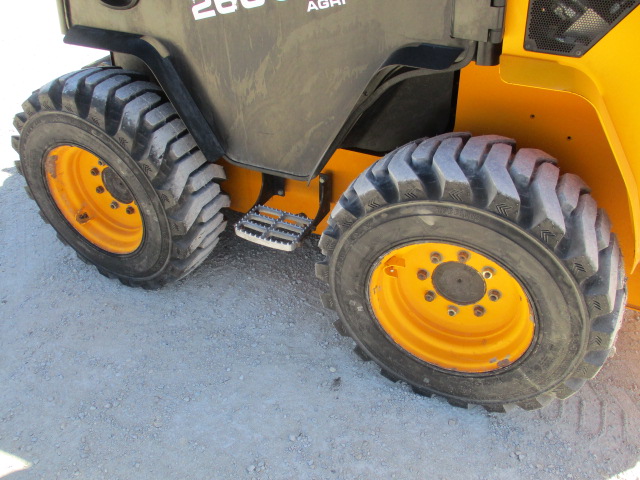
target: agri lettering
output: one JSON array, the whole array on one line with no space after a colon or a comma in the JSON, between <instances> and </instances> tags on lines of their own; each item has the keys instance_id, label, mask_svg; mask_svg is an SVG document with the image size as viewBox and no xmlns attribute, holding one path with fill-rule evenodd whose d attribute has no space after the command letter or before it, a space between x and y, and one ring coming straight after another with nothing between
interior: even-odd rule
<instances>
[{"instance_id":1,"label":"agri lettering","mask_svg":"<svg viewBox=\"0 0 640 480\"><path fill-rule=\"evenodd\" d=\"M205 0L193 5L192 10L195 20L201 20L217 16L217 14L227 14L236 12L239 8L238 3L245 9L249 9L264 6L267 0ZM346 5L346 0L309 0L307 12L317 11L337 6ZM287 1L285 0L276 0L279 1Z\"/></svg>"}]
</instances>

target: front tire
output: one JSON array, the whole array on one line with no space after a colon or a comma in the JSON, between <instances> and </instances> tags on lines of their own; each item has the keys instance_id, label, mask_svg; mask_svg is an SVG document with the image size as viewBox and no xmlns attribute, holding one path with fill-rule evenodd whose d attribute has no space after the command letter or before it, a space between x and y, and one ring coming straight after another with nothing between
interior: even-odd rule
<instances>
[{"instance_id":1,"label":"front tire","mask_svg":"<svg viewBox=\"0 0 640 480\"><path fill-rule=\"evenodd\" d=\"M512 404L528 410L539 408L555 398L567 398L598 372L609 354L622 317L626 295L622 262L616 237L610 233L608 215L597 208L585 184L573 174L560 175L554 159L540 151L528 149L515 150L513 141L500 137L471 137L467 134L449 134L404 146L368 168L347 190L332 213L319 245L327 258L317 266L317 274L331 285L327 303L339 312L338 330L354 339L360 354L378 363L386 377L407 382L418 394L439 394L455 405L479 404L492 411L503 411Z\"/></svg>"},{"instance_id":2,"label":"front tire","mask_svg":"<svg viewBox=\"0 0 640 480\"><path fill-rule=\"evenodd\" d=\"M217 182L225 178L222 167L207 161L160 88L137 73L114 68L88 68L56 79L35 92L23 105L24 111L16 115L14 124L21 136L14 138L14 146L20 155L19 169L26 178L28 191L40 207L43 218L54 227L62 241L75 249L81 259L97 268L99 272L131 286L157 288L183 277L201 264L218 242L218 237L226 225L221 210L229 205L229 198L222 193Z\"/></svg>"}]
</instances>

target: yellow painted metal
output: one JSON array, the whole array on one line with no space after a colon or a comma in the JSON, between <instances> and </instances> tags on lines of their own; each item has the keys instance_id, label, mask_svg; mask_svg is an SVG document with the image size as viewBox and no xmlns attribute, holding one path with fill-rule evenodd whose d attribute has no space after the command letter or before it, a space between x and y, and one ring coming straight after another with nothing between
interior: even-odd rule
<instances>
[{"instance_id":1,"label":"yellow painted metal","mask_svg":"<svg viewBox=\"0 0 640 480\"><path fill-rule=\"evenodd\" d=\"M337 150L322 172L332 175L333 186L331 204L331 209L346 190L351 182L369 166L376 161L379 157L342 150ZM241 212L246 212L253 206L259 195L261 186L261 173L248 170L223 161L227 179L221 186L231 196L231 209ZM295 213L303 213L314 219L319 203L318 178L316 178L310 183L292 180L286 180L285 185L286 197L274 196L267 204L268 206ZM318 227L315 232L319 234L326 228L326 218Z\"/></svg>"},{"instance_id":2,"label":"yellow painted metal","mask_svg":"<svg viewBox=\"0 0 640 480\"><path fill-rule=\"evenodd\" d=\"M102 250L116 254L128 254L134 252L142 242L144 230L142 217L135 201L128 204L122 204L113 197L103 182L103 173L109 166L103 161L91 153L79 147L65 145L53 149L45 160L45 169L48 189L58 208L70 225L87 240Z\"/></svg>"},{"instance_id":3,"label":"yellow painted metal","mask_svg":"<svg viewBox=\"0 0 640 480\"><path fill-rule=\"evenodd\" d=\"M634 270L640 259L640 200L638 192L638 180L640 176L640 136L636 133L640 122L640 91L637 80L640 75L640 52L637 47L637 40L640 24L640 8L636 8L619 24L581 58L576 58L530 52L523 48L527 17L528 1L510 1L507 5L503 53L500 63L500 73L504 81L514 84L535 87L549 90L571 92L586 99L594 108L623 180L631 215L634 251L631 255L627 254L627 260ZM598 157L584 161L590 163L598 162ZM615 228L625 228L621 224Z\"/></svg>"},{"instance_id":4,"label":"yellow painted metal","mask_svg":"<svg viewBox=\"0 0 640 480\"><path fill-rule=\"evenodd\" d=\"M374 268L369 284L369 296L372 308L380 325L397 344L421 360L445 369L469 373L489 372L506 367L521 358L529 348L534 338L535 326L529 301L521 285L508 271L496 262L481 254L458 245L430 242L405 246L394 250L385 255ZM484 294L480 300L468 305L459 304L442 296L433 280L436 269L445 267L450 262L461 262L474 269L485 284Z\"/></svg>"}]
</instances>

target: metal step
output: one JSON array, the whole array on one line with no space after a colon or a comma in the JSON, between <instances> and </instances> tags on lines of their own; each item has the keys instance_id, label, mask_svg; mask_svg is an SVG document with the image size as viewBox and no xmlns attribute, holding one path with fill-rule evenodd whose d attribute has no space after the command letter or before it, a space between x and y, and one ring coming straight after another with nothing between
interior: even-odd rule
<instances>
[{"instance_id":1,"label":"metal step","mask_svg":"<svg viewBox=\"0 0 640 480\"><path fill-rule=\"evenodd\" d=\"M313 220L301 215L297 215L286 212L262 205L256 205L240 220L235 224L235 231L238 236L249 241L274 249L291 252L299 246L303 238L310 233L313 228Z\"/></svg>"}]
</instances>

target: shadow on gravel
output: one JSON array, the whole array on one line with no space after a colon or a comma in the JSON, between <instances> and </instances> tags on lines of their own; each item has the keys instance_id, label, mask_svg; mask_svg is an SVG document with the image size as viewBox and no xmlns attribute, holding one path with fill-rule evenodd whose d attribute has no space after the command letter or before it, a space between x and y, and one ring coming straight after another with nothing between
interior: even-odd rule
<instances>
[{"instance_id":1,"label":"shadow on gravel","mask_svg":"<svg viewBox=\"0 0 640 480\"><path fill-rule=\"evenodd\" d=\"M628 312L618 342L618 351L595 380L564 403L555 402L542 411L489 414L480 408L458 409L437 398L427 399L413 395L405 385L393 384L380 376L374 364L361 362L352 351L352 344L332 330L335 313L323 309L318 297L325 287L314 276L314 264L319 255L313 238L293 254L269 250L237 239L229 228L214 252L190 277L159 291L134 290L102 277L57 241L53 230L38 217L34 203L23 192L24 181L13 168L2 170L11 174L0 187L0 210L0 318L3 329L0 342L0 449L31 463L31 468L10 475L11 480L64 478L117 479L346 479L554 479L637 478L640 440L640 332L638 314Z\"/></svg>"}]
</instances>

